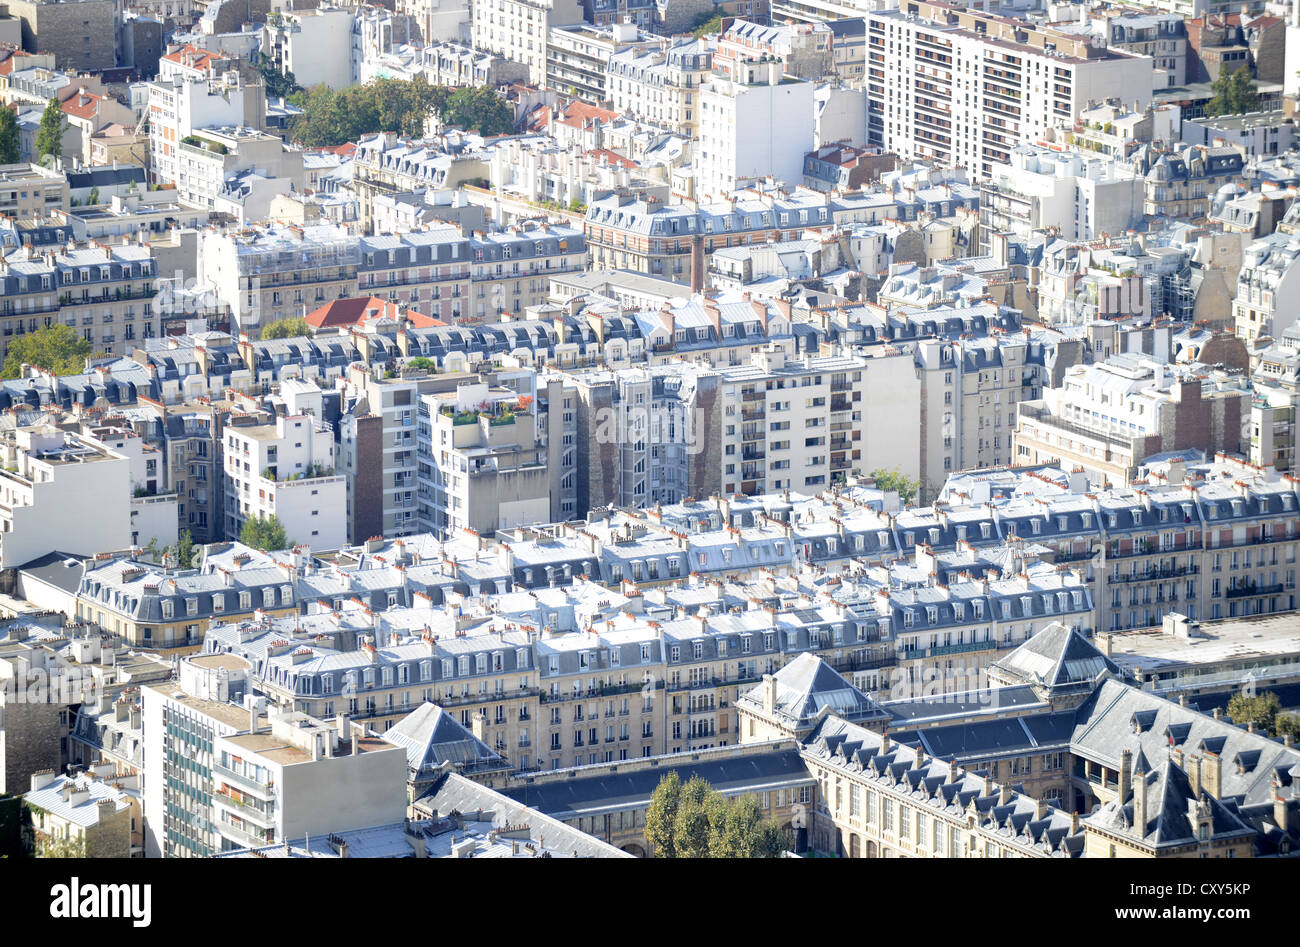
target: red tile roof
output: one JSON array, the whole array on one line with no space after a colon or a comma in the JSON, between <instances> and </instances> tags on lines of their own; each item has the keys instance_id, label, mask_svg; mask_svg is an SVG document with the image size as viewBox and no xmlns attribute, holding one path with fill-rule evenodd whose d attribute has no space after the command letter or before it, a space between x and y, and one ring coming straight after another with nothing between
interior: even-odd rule
<instances>
[{"instance_id":1,"label":"red tile roof","mask_svg":"<svg viewBox=\"0 0 1300 947\"><path fill-rule=\"evenodd\" d=\"M175 52L163 56L162 59L176 64L203 71L210 71L213 63L224 61L228 58L219 53L215 53L190 44L187 44Z\"/></svg>"},{"instance_id":2,"label":"red tile roof","mask_svg":"<svg viewBox=\"0 0 1300 947\"><path fill-rule=\"evenodd\" d=\"M351 326L382 318L396 319L402 310L397 304L374 296L341 299L330 302L306 316L306 321L315 329ZM443 321L412 310L405 310L405 316L411 325L420 328L440 326L448 324Z\"/></svg>"},{"instance_id":3,"label":"red tile roof","mask_svg":"<svg viewBox=\"0 0 1300 947\"><path fill-rule=\"evenodd\" d=\"M617 119L620 113L581 102L573 102L555 112L556 121L581 130L585 123L593 119L608 123Z\"/></svg>"}]
</instances>

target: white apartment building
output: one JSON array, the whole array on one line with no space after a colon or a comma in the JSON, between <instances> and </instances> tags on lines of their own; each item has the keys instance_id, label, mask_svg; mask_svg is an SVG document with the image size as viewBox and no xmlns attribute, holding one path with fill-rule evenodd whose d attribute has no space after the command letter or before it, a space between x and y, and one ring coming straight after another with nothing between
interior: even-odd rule
<instances>
[{"instance_id":1,"label":"white apartment building","mask_svg":"<svg viewBox=\"0 0 1300 947\"><path fill-rule=\"evenodd\" d=\"M742 61L734 63L731 77L715 73L699 94L699 141L697 153L697 199L720 199L753 181L769 175L784 182L801 181L804 155L815 148L816 130L813 83L783 78L781 62L772 60L762 62Z\"/></svg>"},{"instance_id":2,"label":"white apartment building","mask_svg":"<svg viewBox=\"0 0 1300 947\"><path fill-rule=\"evenodd\" d=\"M215 739L250 729L250 712L239 705L249 687L251 664L240 656L224 654L196 656L179 662L176 681L141 686L142 706L144 827L145 857L209 857L221 849L222 841L213 824Z\"/></svg>"},{"instance_id":3,"label":"white apartment building","mask_svg":"<svg viewBox=\"0 0 1300 947\"><path fill-rule=\"evenodd\" d=\"M472 39L475 48L494 53L529 67L529 82L538 85L544 84L546 79L547 49L550 31L553 27L581 23L584 18L582 4L577 0L479 0L473 4Z\"/></svg>"},{"instance_id":4,"label":"white apartment building","mask_svg":"<svg viewBox=\"0 0 1300 947\"><path fill-rule=\"evenodd\" d=\"M983 250L987 253L989 232L1002 232L1024 240L1035 230L1055 228L1065 240L1092 240L1103 234L1122 234L1143 221L1144 182L1126 166L1104 157L1087 157L1077 152L1062 153L1038 145L1020 145L1013 149L1008 162L993 164L987 181L981 186L980 211Z\"/></svg>"},{"instance_id":5,"label":"white apartment building","mask_svg":"<svg viewBox=\"0 0 1300 947\"><path fill-rule=\"evenodd\" d=\"M377 736L368 736L361 725L349 725L343 716L331 724L299 712L271 715L268 726L260 725L248 732L218 736L213 741L212 821L223 851L278 843L286 839L319 836L394 823L406 816L407 751Z\"/></svg>"},{"instance_id":6,"label":"white apartment building","mask_svg":"<svg viewBox=\"0 0 1300 947\"><path fill-rule=\"evenodd\" d=\"M753 355L751 365L719 368L722 440L721 458L723 495L772 493L787 489L815 493L845 480L848 475L886 468L916 479L920 471L920 383L911 356L896 349L873 357L838 355L795 359L774 348Z\"/></svg>"},{"instance_id":7,"label":"white apartment building","mask_svg":"<svg viewBox=\"0 0 1300 947\"><path fill-rule=\"evenodd\" d=\"M976 177L990 174L995 164L1008 162L1015 145L1038 140L1094 102L1118 96L1143 108L1152 97L1152 60L1092 45L1086 38L947 5L917 2L915 14L897 10L867 13L868 55L866 86L869 98L868 143L896 153L903 158L932 158L948 165L969 168Z\"/></svg>"},{"instance_id":8,"label":"white apartment building","mask_svg":"<svg viewBox=\"0 0 1300 947\"><path fill-rule=\"evenodd\" d=\"M263 325L289 316L302 316L329 301L356 295L359 248L358 237L339 225L284 226L276 224L240 232L203 231L200 236L198 282L229 304L234 331L257 332Z\"/></svg>"},{"instance_id":9,"label":"white apartment building","mask_svg":"<svg viewBox=\"0 0 1300 947\"><path fill-rule=\"evenodd\" d=\"M1300 255L1300 208L1293 206L1275 232L1250 244L1245 251L1238 279L1232 310L1236 334L1249 344L1262 337L1279 338L1300 318L1300 266L1296 263Z\"/></svg>"},{"instance_id":10,"label":"white apartment building","mask_svg":"<svg viewBox=\"0 0 1300 947\"><path fill-rule=\"evenodd\" d=\"M486 535L499 530L545 522L552 517L552 486L545 447L539 442L538 430L542 421L531 396L524 398L509 388L490 388L485 382L459 385L455 391L422 395L420 409L420 471L419 488L422 526L442 536L454 536L467 527Z\"/></svg>"},{"instance_id":11,"label":"white apartment building","mask_svg":"<svg viewBox=\"0 0 1300 947\"><path fill-rule=\"evenodd\" d=\"M148 546L151 542L158 550L174 544L178 536L178 524L184 510L182 497L167 488L164 455L129 428L115 427L92 428L86 442L126 458L129 465L131 546Z\"/></svg>"},{"instance_id":12,"label":"white apartment building","mask_svg":"<svg viewBox=\"0 0 1300 947\"><path fill-rule=\"evenodd\" d=\"M309 545L314 550L340 549L348 541L346 509L347 503L346 477L335 474L334 438L330 426L309 414L278 416L274 424L226 427L224 448L227 502L227 535L237 536L248 518L276 516L284 526L289 540Z\"/></svg>"},{"instance_id":13,"label":"white apartment building","mask_svg":"<svg viewBox=\"0 0 1300 947\"><path fill-rule=\"evenodd\" d=\"M268 178L288 180L298 192L306 187L302 152L288 150L278 137L249 128L238 127L207 128L197 131L180 142L177 159L178 175L176 182L177 196L185 202L199 207L214 208L228 178L241 171L254 170Z\"/></svg>"},{"instance_id":14,"label":"white apartment building","mask_svg":"<svg viewBox=\"0 0 1300 947\"><path fill-rule=\"evenodd\" d=\"M182 165L180 150L182 143L198 129L232 127L263 128L265 123L265 88L262 84L244 85L238 73L232 70L210 78L195 79L179 76L172 80L159 80L148 84L148 110L153 182L174 187L179 181Z\"/></svg>"},{"instance_id":15,"label":"white apartment building","mask_svg":"<svg viewBox=\"0 0 1300 947\"><path fill-rule=\"evenodd\" d=\"M284 11L271 14L262 30L261 55L269 59L281 74L293 73L296 82L306 90L323 84L332 89L344 88L352 84L353 10L321 7L316 9L299 11Z\"/></svg>"},{"instance_id":16,"label":"white apartment building","mask_svg":"<svg viewBox=\"0 0 1300 947\"><path fill-rule=\"evenodd\" d=\"M130 460L88 439L47 425L13 429L0 440L0 547L0 568L11 569L54 551L86 556L132 546Z\"/></svg>"},{"instance_id":17,"label":"white apartment building","mask_svg":"<svg viewBox=\"0 0 1300 947\"><path fill-rule=\"evenodd\" d=\"M396 0L395 12L413 18L419 37L424 43L449 42L460 42L465 40L472 27L471 5L468 0Z\"/></svg>"},{"instance_id":18,"label":"white apartment building","mask_svg":"<svg viewBox=\"0 0 1300 947\"><path fill-rule=\"evenodd\" d=\"M712 40L685 37L667 43L659 49L634 47L615 53L610 57L606 82L607 94L616 112L628 112L638 119L668 128L684 136L695 136L699 127L699 99L701 87L709 80L712 68Z\"/></svg>"}]
</instances>

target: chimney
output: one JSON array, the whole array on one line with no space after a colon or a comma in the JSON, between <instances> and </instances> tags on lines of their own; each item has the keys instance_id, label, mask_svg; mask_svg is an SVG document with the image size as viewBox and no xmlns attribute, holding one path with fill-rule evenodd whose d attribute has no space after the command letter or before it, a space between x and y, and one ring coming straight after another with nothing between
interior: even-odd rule
<instances>
[{"instance_id":1,"label":"chimney","mask_svg":"<svg viewBox=\"0 0 1300 947\"><path fill-rule=\"evenodd\" d=\"M1280 784L1275 777L1272 788L1273 812L1273 822L1284 832L1288 832L1290 828L1290 809L1287 799L1283 796Z\"/></svg>"},{"instance_id":2,"label":"chimney","mask_svg":"<svg viewBox=\"0 0 1300 947\"><path fill-rule=\"evenodd\" d=\"M1202 787L1207 794L1217 799L1221 798L1221 760L1218 755L1207 751L1203 754L1204 758L1201 768L1201 781Z\"/></svg>"},{"instance_id":3,"label":"chimney","mask_svg":"<svg viewBox=\"0 0 1300 947\"><path fill-rule=\"evenodd\" d=\"M1122 751L1118 777L1118 798L1121 804L1128 798L1132 788L1133 755L1131 750L1126 748Z\"/></svg>"},{"instance_id":4,"label":"chimney","mask_svg":"<svg viewBox=\"0 0 1300 947\"><path fill-rule=\"evenodd\" d=\"M1194 754L1188 761L1187 773L1191 790L1194 798L1199 798L1202 791L1202 756L1199 754Z\"/></svg>"},{"instance_id":5,"label":"chimney","mask_svg":"<svg viewBox=\"0 0 1300 947\"><path fill-rule=\"evenodd\" d=\"M1003 783L999 788L998 793L998 806L1005 806L1009 804L1011 800L1011 787L1007 784Z\"/></svg>"},{"instance_id":6,"label":"chimney","mask_svg":"<svg viewBox=\"0 0 1300 947\"><path fill-rule=\"evenodd\" d=\"M1146 773L1140 773L1133 784L1133 822L1135 835L1145 838L1147 821L1146 815L1147 777Z\"/></svg>"},{"instance_id":7,"label":"chimney","mask_svg":"<svg viewBox=\"0 0 1300 947\"><path fill-rule=\"evenodd\" d=\"M777 700L778 686L776 679L773 675L768 674L763 676L763 707L764 713L770 716L774 714Z\"/></svg>"},{"instance_id":8,"label":"chimney","mask_svg":"<svg viewBox=\"0 0 1300 947\"><path fill-rule=\"evenodd\" d=\"M487 742L487 736L486 729L487 719L485 715L481 713L476 713L472 719L472 728L473 736L478 740L485 743Z\"/></svg>"}]
</instances>

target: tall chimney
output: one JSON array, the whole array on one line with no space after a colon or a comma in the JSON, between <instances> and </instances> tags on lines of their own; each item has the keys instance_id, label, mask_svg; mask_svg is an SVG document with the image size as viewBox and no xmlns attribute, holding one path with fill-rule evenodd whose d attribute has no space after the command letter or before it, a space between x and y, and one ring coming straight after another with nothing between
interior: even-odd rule
<instances>
[{"instance_id":1,"label":"tall chimney","mask_svg":"<svg viewBox=\"0 0 1300 947\"><path fill-rule=\"evenodd\" d=\"M1118 777L1118 798L1121 805L1126 801L1132 788L1133 755L1131 750L1126 748L1122 751Z\"/></svg>"}]
</instances>

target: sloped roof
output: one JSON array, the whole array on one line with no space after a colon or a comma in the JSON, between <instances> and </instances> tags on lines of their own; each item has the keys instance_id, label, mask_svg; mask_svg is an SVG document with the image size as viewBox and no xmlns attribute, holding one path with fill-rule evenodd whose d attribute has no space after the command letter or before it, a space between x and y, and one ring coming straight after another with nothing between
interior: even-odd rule
<instances>
[{"instance_id":1,"label":"sloped roof","mask_svg":"<svg viewBox=\"0 0 1300 947\"><path fill-rule=\"evenodd\" d=\"M442 764L450 762L459 770L473 770L485 768L508 767L507 761L477 738L450 714L435 704L426 702L385 732L384 739L406 750L410 770L417 773L436 771Z\"/></svg>"},{"instance_id":2,"label":"sloped roof","mask_svg":"<svg viewBox=\"0 0 1300 947\"><path fill-rule=\"evenodd\" d=\"M1050 686L1090 683L1104 670L1119 676L1119 668L1080 633L1058 622L1053 622L1034 635L1013 651L992 665L1008 675L1026 683L1040 682Z\"/></svg>"},{"instance_id":3,"label":"sloped roof","mask_svg":"<svg viewBox=\"0 0 1300 947\"><path fill-rule=\"evenodd\" d=\"M824 707L845 720L858 720L872 718L888 719L892 716L878 704L855 687L819 657L810 652L804 652L773 675L777 684L776 713L799 722L812 722ZM750 690L743 698L762 706L763 702L763 690L767 685L763 683Z\"/></svg>"},{"instance_id":4,"label":"sloped roof","mask_svg":"<svg viewBox=\"0 0 1300 947\"><path fill-rule=\"evenodd\" d=\"M1194 791L1187 773L1168 756L1156 770L1147 770L1145 755L1140 753L1133 766L1133 786L1145 786L1145 812L1139 814L1134 805L1139 793L1131 792L1126 800L1115 799L1085 820L1097 827L1133 837L1150 846L1180 846L1197 842L1197 831L1192 819L1198 808L1210 816L1212 838L1236 835L1253 835L1255 831L1232 810L1208 793Z\"/></svg>"}]
</instances>

